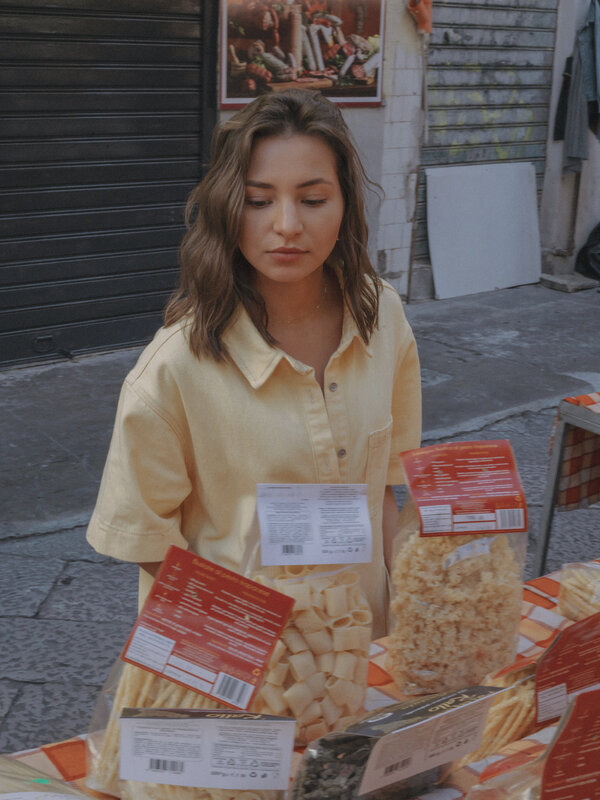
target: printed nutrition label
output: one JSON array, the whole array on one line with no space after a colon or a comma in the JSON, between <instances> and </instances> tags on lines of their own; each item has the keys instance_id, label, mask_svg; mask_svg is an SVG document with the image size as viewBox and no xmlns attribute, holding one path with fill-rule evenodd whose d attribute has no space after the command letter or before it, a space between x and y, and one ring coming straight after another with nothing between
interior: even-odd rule
<instances>
[{"instance_id":1,"label":"printed nutrition label","mask_svg":"<svg viewBox=\"0 0 600 800\"><path fill-rule=\"evenodd\" d=\"M499 532L523 532L527 530L527 514L525 497L520 482L511 446L507 439L476 442L454 442L422 448L401 454L410 492L419 513L422 536L435 536L451 534L491 534Z\"/></svg>"},{"instance_id":2,"label":"printed nutrition label","mask_svg":"<svg viewBox=\"0 0 600 800\"><path fill-rule=\"evenodd\" d=\"M122 659L233 707L244 710L250 707L273 649L291 612L293 599L173 545L169 550L123 652Z\"/></svg>"},{"instance_id":3,"label":"printed nutrition label","mask_svg":"<svg viewBox=\"0 0 600 800\"><path fill-rule=\"evenodd\" d=\"M257 511L261 536L261 563L266 566L320 564L370 563L372 555L372 532L367 500L367 484L258 484L257 489Z\"/></svg>"},{"instance_id":4,"label":"printed nutrition label","mask_svg":"<svg viewBox=\"0 0 600 800\"><path fill-rule=\"evenodd\" d=\"M178 719L152 718L152 710L145 710L143 717L136 716L134 710L126 710L121 718L121 779L172 785L232 789L261 789L282 790L288 787L295 728L295 721L291 719L233 712L183 711Z\"/></svg>"}]
</instances>

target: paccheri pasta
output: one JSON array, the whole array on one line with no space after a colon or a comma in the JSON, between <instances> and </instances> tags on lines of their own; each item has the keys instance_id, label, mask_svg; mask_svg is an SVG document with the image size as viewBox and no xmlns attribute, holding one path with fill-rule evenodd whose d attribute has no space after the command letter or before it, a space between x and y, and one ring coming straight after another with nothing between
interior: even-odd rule
<instances>
[{"instance_id":1,"label":"paccheri pasta","mask_svg":"<svg viewBox=\"0 0 600 800\"><path fill-rule=\"evenodd\" d=\"M393 596L391 603L392 628L386 666L401 691L410 694L440 692L481 683L487 674L495 672L513 660L516 650L522 599L522 559L516 548L524 548L526 536L515 534L516 549L506 534L484 536L460 534L422 537L414 529L396 549L392 568Z\"/></svg>"},{"instance_id":2,"label":"paccheri pasta","mask_svg":"<svg viewBox=\"0 0 600 800\"><path fill-rule=\"evenodd\" d=\"M365 595L361 590L357 573L351 568L317 567L268 568L254 579L296 599L294 608L272 657L253 709L261 713L293 716L297 721L297 744L306 744L330 731L345 727L362 711L367 687L368 655L370 645L372 615Z\"/></svg>"}]
</instances>

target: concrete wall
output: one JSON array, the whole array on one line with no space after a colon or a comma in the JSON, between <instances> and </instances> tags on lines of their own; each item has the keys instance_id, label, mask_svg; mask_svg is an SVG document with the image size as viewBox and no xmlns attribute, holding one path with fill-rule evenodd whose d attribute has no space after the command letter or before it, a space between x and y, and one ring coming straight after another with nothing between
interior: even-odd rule
<instances>
[{"instance_id":1,"label":"concrete wall","mask_svg":"<svg viewBox=\"0 0 600 800\"><path fill-rule=\"evenodd\" d=\"M420 151L424 121L422 90L424 69L424 57L421 38L411 17L407 11L405 0L388 0L386 12L383 94L385 99L381 159L383 177L381 181L385 196L380 208L377 232L377 263L379 271L405 297L408 293L411 245L416 201L416 188L420 159Z\"/></svg>"},{"instance_id":2,"label":"concrete wall","mask_svg":"<svg viewBox=\"0 0 600 800\"><path fill-rule=\"evenodd\" d=\"M577 252L584 243L593 227L600 222L600 141L589 132L590 158L584 162L580 182L573 173L562 173L563 142L553 142L552 135L565 60L573 51L576 32L583 23L590 0L560 0L557 30L546 167L540 215L540 229L544 272L556 275L573 273Z\"/></svg>"}]
</instances>

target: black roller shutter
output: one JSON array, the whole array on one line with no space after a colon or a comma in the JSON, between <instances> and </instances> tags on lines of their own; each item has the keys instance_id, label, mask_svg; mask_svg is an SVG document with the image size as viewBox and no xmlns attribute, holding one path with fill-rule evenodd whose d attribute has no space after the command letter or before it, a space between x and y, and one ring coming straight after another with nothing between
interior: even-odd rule
<instances>
[{"instance_id":1,"label":"black roller shutter","mask_svg":"<svg viewBox=\"0 0 600 800\"><path fill-rule=\"evenodd\" d=\"M160 324L162 308L176 281L177 250L183 229L183 210L188 193L200 177L216 112L216 4L208 0L36 0L12 4L0 0L0 185L0 363L5 365L145 342Z\"/></svg>"}]
</instances>

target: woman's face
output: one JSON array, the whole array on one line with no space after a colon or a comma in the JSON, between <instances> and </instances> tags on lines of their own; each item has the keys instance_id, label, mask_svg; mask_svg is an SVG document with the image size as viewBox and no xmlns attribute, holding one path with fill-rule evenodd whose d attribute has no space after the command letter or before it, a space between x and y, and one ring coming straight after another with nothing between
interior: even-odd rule
<instances>
[{"instance_id":1,"label":"woman's face","mask_svg":"<svg viewBox=\"0 0 600 800\"><path fill-rule=\"evenodd\" d=\"M275 136L261 139L254 145L246 183L246 195L239 246L242 253L258 274L259 282L293 283L305 280L319 270L335 246L344 212L344 203L338 178L335 155L327 143L319 137L294 134L290 136Z\"/></svg>"}]
</instances>

